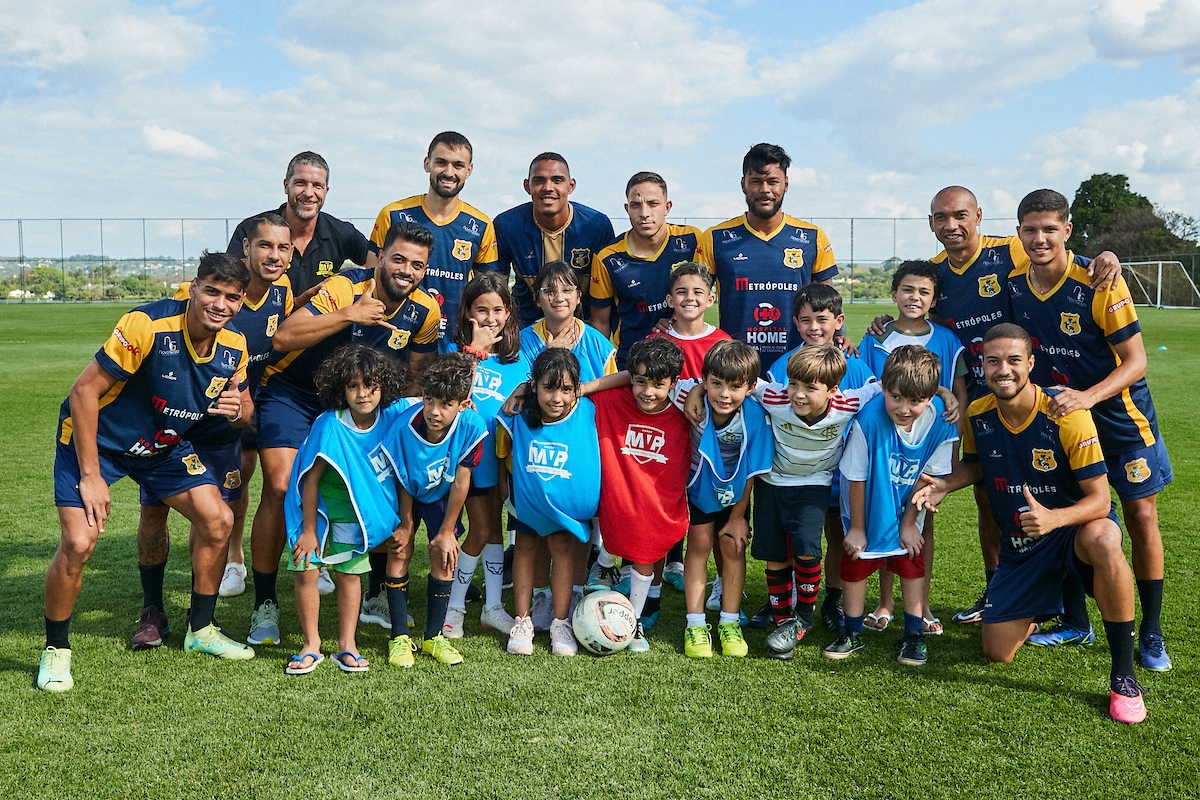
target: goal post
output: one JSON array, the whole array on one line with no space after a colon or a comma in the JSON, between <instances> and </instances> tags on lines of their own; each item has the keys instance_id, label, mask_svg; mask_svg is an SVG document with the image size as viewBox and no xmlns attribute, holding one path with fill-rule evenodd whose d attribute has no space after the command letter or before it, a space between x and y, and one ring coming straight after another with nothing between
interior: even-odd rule
<instances>
[{"instance_id":1,"label":"goal post","mask_svg":"<svg viewBox=\"0 0 1200 800\"><path fill-rule=\"evenodd\" d=\"M1123 263L1126 280L1135 304L1154 306L1160 308L1200 308L1200 291L1180 261L1136 261Z\"/></svg>"}]
</instances>

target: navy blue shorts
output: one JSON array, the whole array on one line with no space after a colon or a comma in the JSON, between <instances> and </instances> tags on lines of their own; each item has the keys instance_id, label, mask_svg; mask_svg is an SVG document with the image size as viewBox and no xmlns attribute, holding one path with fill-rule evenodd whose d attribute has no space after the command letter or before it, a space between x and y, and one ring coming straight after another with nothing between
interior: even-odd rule
<instances>
[{"instance_id":1,"label":"navy blue shorts","mask_svg":"<svg viewBox=\"0 0 1200 800\"><path fill-rule=\"evenodd\" d=\"M259 446L258 421L257 405L249 423L241 429L240 442L243 450L257 450Z\"/></svg>"},{"instance_id":2,"label":"navy blue shorts","mask_svg":"<svg viewBox=\"0 0 1200 800\"><path fill-rule=\"evenodd\" d=\"M181 441L165 453L146 458L99 452L100 473L107 485L111 485L127 475L140 485L145 496L157 503L163 499L202 485L216 485L218 481L197 455L188 441ZM83 503L79 490L80 472L73 437L70 444L57 443L54 466L54 493L56 506L83 508Z\"/></svg>"},{"instance_id":3,"label":"navy blue shorts","mask_svg":"<svg viewBox=\"0 0 1200 800\"><path fill-rule=\"evenodd\" d=\"M1062 594L1062 581L1069 570L1079 575L1088 594L1093 595L1094 570L1075 555L1074 544L1079 526L1071 526L1052 533L1038 540L1024 552L1016 552L1008 541L1002 541L999 566L988 587L983 619L985 624L1024 619L1044 620L1063 613ZM1115 512L1110 511L1108 518L1120 528Z\"/></svg>"},{"instance_id":4,"label":"navy blue shorts","mask_svg":"<svg viewBox=\"0 0 1200 800\"><path fill-rule=\"evenodd\" d=\"M1158 493L1173 481L1173 472L1165 445L1160 436L1153 445L1109 454L1105 452L1105 458L1110 484L1123 502L1149 497Z\"/></svg>"},{"instance_id":5,"label":"navy blue shorts","mask_svg":"<svg viewBox=\"0 0 1200 800\"><path fill-rule=\"evenodd\" d=\"M777 486L758 480L754 488L754 535L751 541L751 554L755 559L776 562L787 562L793 557L820 558L822 554L822 534L826 512L830 504L831 489L830 485Z\"/></svg>"},{"instance_id":6,"label":"navy blue shorts","mask_svg":"<svg viewBox=\"0 0 1200 800\"><path fill-rule=\"evenodd\" d=\"M271 391L272 383L259 389L258 398L258 445L260 449L283 448L299 449L307 437L313 423L323 410L318 406L312 405L281 390L277 393Z\"/></svg>"},{"instance_id":7,"label":"navy blue shorts","mask_svg":"<svg viewBox=\"0 0 1200 800\"><path fill-rule=\"evenodd\" d=\"M217 482L223 500L228 504L241 499L243 492L241 469L241 445L239 441L228 445L213 448L192 446L195 453ZM139 501L141 506L152 506L161 505L160 499L152 499L144 484L139 491Z\"/></svg>"},{"instance_id":8,"label":"navy blue shorts","mask_svg":"<svg viewBox=\"0 0 1200 800\"><path fill-rule=\"evenodd\" d=\"M437 533L445 519L449 494L432 503L423 503L413 499L413 515L414 533L417 526L424 522L428 537L433 538ZM465 531L461 518L461 513L455 524L455 535L458 539Z\"/></svg>"},{"instance_id":9,"label":"navy blue shorts","mask_svg":"<svg viewBox=\"0 0 1200 800\"><path fill-rule=\"evenodd\" d=\"M542 535L535 529L519 520L510 514L508 518L510 525L510 529L520 534L541 538L547 538L550 534ZM577 538L572 532L565 530L561 530L554 533L566 535L577 540Z\"/></svg>"},{"instance_id":10,"label":"navy blue shorts","mask_svg":"<svg viewBox=\"0 0 1200 800\"><path fill-rule=\"evenodd\" d=\"M720 531L728 522L732 515L733 506L724 508L717 512L709 513L702 511L689 501L688 503L689 519L689 524L694 525L712 523L714 526L714 533Z\"/></svg>"}]
</instances>

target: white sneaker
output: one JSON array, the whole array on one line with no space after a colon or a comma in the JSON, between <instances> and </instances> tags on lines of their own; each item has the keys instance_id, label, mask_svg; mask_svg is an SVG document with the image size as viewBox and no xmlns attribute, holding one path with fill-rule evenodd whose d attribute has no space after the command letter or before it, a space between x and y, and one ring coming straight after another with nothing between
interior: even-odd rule
<instances>
[{"instance_id":1,"label":"white sneaker","mask_svg":"<svg viewBox=\"0 0 1200 800\"><path fill-rule=\"evenodd\" d=\"M480 621L481 626L499 631L503 633L510 633L513 628L515 621L513 617L507 613L502 604L488 608L486 608L481 612Z\"/></svg>"},{"instance_id":2,"label":"white sneaker","mask_svg":"<svg viewBox=\"0 0 1200 800\"><path fill-rule=\"evenodd\" d=\"M723 592L721 576L717 576L711 584L711 592L705 603L705 609L712 611L720 610Z\"/></svg>"},{"instance_id":3,"label":"white sneaker","mask_svg":"<svg viewBox=\"0 0 1200 800\"><path fill-rule=\"evenodd\" d=\"M535 591L532 600L530 617L535 631L541 632L549 630L553 617L553 606L551 594L547 589L540 591Z\"/></svg>"},{"instance_id":4,"label":"white sneaker","mask_svg":"<svg viewBox=\"0 0 1200 800\"><path fill-rule=\"evenodd\" d=\"M578 649L571 624L568 620L554 619L550 625L551 651L553 655L568 657L576 655Z\"/></svg>"},{"instance_id":5,"label":"white sneaker","mask_svg":"<svg viewBox=\"0 0 1200 800\"><path fill-rule=\"evenodd\" d=\"M239 596L245 592L247 572L244 564L231 562L226 564L218 593L220 597L230 597Z\"/></svg>"},{"instance_id":6,"label":"white sneaker","mask_svg":"<svg viewBox=\"0 0 1200 800\"><path fill-rule=\"evenodd\" d=\"M374 597L369 597L364 592L359 619L362 623L373 623L390 631L391 627L389 608L386 591L382 590Z\"/></svg>"},{"instance_id":7,"label":"white sneaker","mask_svg":"<svg viewBox=\"0 0 1200 800\"><path fill-rule=\"evenodd\" d=\"M449 607L447 610L442 629L442 635L448 639L461 639L464 635L463 624L466 610L457 608Z\"/></svg>"},{"instance_id":8,"label":"white sneaker","mask_svg":"<svg viewBox=\"0 0 1200 800\"><path fill-rule=\"evenodd\" d=\"M509 633L509 639L507 647L507 653L517 655L531 655L533 650L534 627L530 616L515 618L514 623Z\"/></svg>"},{"instance_id":9,"label":"white sneaker","mask_svg":"<svg viewBox=\"0 0 1200 800\"><path fill-rule=\"evenodd\" d=\"M336 587L326 567L322 566L319 570L317 583L318 593L323 596L328 595L336 591Z\"/></svg>"}]
</instances>

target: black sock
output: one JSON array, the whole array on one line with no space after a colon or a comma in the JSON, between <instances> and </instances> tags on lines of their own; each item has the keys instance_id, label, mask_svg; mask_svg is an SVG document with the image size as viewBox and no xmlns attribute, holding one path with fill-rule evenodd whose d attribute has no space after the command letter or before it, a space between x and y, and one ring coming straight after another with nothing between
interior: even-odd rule
<instances>
[{"instance_id":1,"label":"black sock","mask_svg":"<svg viewBox=\"0 0 1200 800\"><path fill-rule=\"evenodd\" d=\"M684 541L680 539L670 550L666 558L666 563L683 562L683 551Z\"/></svg>"},{"instance_id":2,"label":"black sock","mask_svg":"<svg viewBox=\"0 0 1200 800\"><path fill-rule=\"evenodd\" d=\"M1134 621L1120 622L1111 622L1106 619L1103 623L1108 641L1112 663L1110 674L1110 684L1115 683L1117 678L1134 674L1133 662L1134 642Z\"/></svg>"},{"instance_id":3,"label":"black sock","mask_svg":"<svg viewBox=\"0 0 1200 800\"><path fill-rule=\"evenodd\" d=\"M53 621L47 617L45 618L46 640L46 647L53 647L59 649L70 649L69 640L69 630L71 617L61 621Z\"/></svg>"},{"instance_id":4,"label":"black sock","mask_svg":"<svg viewBox=\"0 0 1200 800\"><path fill-rule=\"evenodd\" d=\"M986 579L985 587L990 585L995 574L997 570L993 569L986 569L985 572Z\"/></svg>"},{"instance_id":5,"label":"black sock","mask_svg":"<svg viewBox=\"0 0 1200 800\"><path fill-rule=\"evenodd\" d=\"M279 605L276 592L277 571L267 572L260 572L254 568L253 573L253 580L255 595L254 608L258 609L263 603L269 600Z\"/></svg>"},{"instance_id":6,"label":"black sock","mask_svg":"<svg viewBox=\"0 0 1200 800\"><path fill-rule=\"evenodd\" d=\"M842 588L831 587L826 584L824 605L828 607L835 607L841 600L843 592Z\"/></svg>"},{"instance_id":7,"label":"black sock","mask_svg":"<svg viewBox=\"0 0 1200 800\"><path fill-rule=\"evenodd\" d=\"M453 581L437 579L430 576L427 581L427 619L425 633L425 639L430 639L442 634L442 628L444 623Z\"/></svg>"},{"instance_id":8,"label":"black sock","mask_svg":"<svg viewBox=\"0 0 1200 800\"><path fill-rule=\"evenodd\" d=\"M212 624L217 600L217 594L201 594L193 590L191 598L191 614L189 626L193 632L199 631Z\"/></svg>"},{"instance_id":9,"label":"black sock","mask_svg":"<svg viewBox=\"0 0 1200 800\"><path fill-rule=\"evenodd\" d=\"M657 597L650 597L648 596L645 602L643 609L642 617L644 617L659 613L661 609L661 596Z\"/></svg>"},{"instance_id":10,"label":"black sock","mask_svg":"<svg viewBox=\"0 0 1200 800\"><path fill-rule=\"evenodd\" d=\"M1086 595L1082 580L1074 570L1069 570L1062 582L1064 612L1062 616L1062 622L1066 627L1085 631L1090 629L1091 625L1088 613Z\"/></svg>"},{"instance_id":11,"label":"black sock","mask_svg":"<svg viewBox=\"0 0 1200 800\"><path fill-rule=\"evenodd\" d=\"M154 606L160 610L164 610L163 592L166 561L152 565L138 565L143 594L143 607Z\"/></svg>"},{"instance_id":12,"label":"black sock","mask_svg":"<svg viewBox=\"0 0 1200 800\"><path fill-rule=\"evenodd\" d=\"M1160 619L1163 593L1163 579L1151 580L1136 580L1142 613L1142 619L1139 630L1139 635L1144 636L1150 633L1157 634L1161 636L1162 632Z\"/></svg>"},{"instance_id":13,"label":"black sock","mask_svg":"<svg viewBox=\"0 0 1200 800\"><path fill-rule=\"evenodd\" d=\"M369 552L368 557L370 566L370 570L367 587L367 598L375 598L383 589L384 581L386 577L386 571L387 553L383 553Z\"/></svg>"},{"instance_id":14,"label":"black sock","mask_svg":"<svg viewBox=\"0 0 1200 800\"><path fill-rule=\"evenodd\" d=\"M407 618L408 614L408 574L400 577L388 576L385 580L384 585L388 602L391 625L391 637L408 634Z\"/></svg>"}]
</instances>

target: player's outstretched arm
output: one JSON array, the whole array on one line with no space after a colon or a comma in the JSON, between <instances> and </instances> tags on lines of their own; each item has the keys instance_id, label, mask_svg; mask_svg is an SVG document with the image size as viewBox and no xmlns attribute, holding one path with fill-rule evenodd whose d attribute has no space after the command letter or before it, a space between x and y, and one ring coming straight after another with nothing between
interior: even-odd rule
<instances>
[{"instance_id":1,"label":"player's outstretched arm","mask_svg":"<svg viewBox=\"0 0 1200 800\"><path fill-rule=\"evenodd\" d=\"M979 464L959 461L955 465L950 475L943 477L921 474L918 479L918 484L909 502L919 510L937 511L937 507L948 494L974 484L982 479L982 471Z\"/></svg>"},{"instance_id":2,"label":"player's outstretched arm","mask_svg":"<svg viewBox=\"0 0 1200 800\"><path fill-rule=\"evenodd\" d=\"M1101 401L1114 396L1145 376L1147 361L1141 333L1136 334L1112 347L1122 362L1104 380L1085 390L1079 390L1061 387L1058 393L1050 399L1048 406L1051 418L1059 419L1074 411L1081 409L1089 409Z\"/></svg>"},{"instance_id":3,"label":"player's outstretched arm","mask_svg":"<svg viewBox=\"0 0 1200 800\"><path fill-rule=\"evenodd\" d=\"M80 471L80 493L88 523L103 533L111 505L109 488L101 474L96 440L98 426L99 400L116 385L117 379L102 368L94 359L82 372L70 391L70 406L73 429L72 436Z\"/></svg>"},{"instance_id":4,"label":"player's outstretched arm","mask_svg":"<svg viewBox=\"0 0 1200 800\"><path fill-rule=\"evenodd\" d=\"M1112 251L1104 251L1094 258L1087 268L1089 279L1089 286L1097 291L1115 288L1122 271L1118 258Z\"/></svg>"},{"instance_id":5,"label":"player's outstretched arm","mask_svg":"<svg viewBox=\"0 0 1200 800\"><path fill-rule=\"evenodd\" d=\"M627 387L632 384L631 376L627 369L584 382L580 386L580 398L611 388Z\"/></svg>"},{"instance_id":6,"label":"player's outstretched arm","mask_svg":"<svg viewBox=\"0 0 1200 800\"><path fill-rule=\"evenodd\" d=\"M590 312L589 324L597 330L607 338L611 335L611 306L598 307L592 304Z\"/></svg>"},{"instance_id":7,"label":"player's outstretched arm","mask_svg":"<svg viewBox=\"0 0 1200 800\"><path fill-rule=\"evenodd\" d=\"M1108 514L1111 504L1107 474L1103 474L1080 481L1080 486L1084 493L1084 497L1068 507L1051 509L1041 505L1026 485L1022 488L1028 510L1021 513L1019 518L1024 534L1033 537L1042 536L1056 529L1067 526L1076 526L1104 518Z\"/></svg>"}]
</instances>

